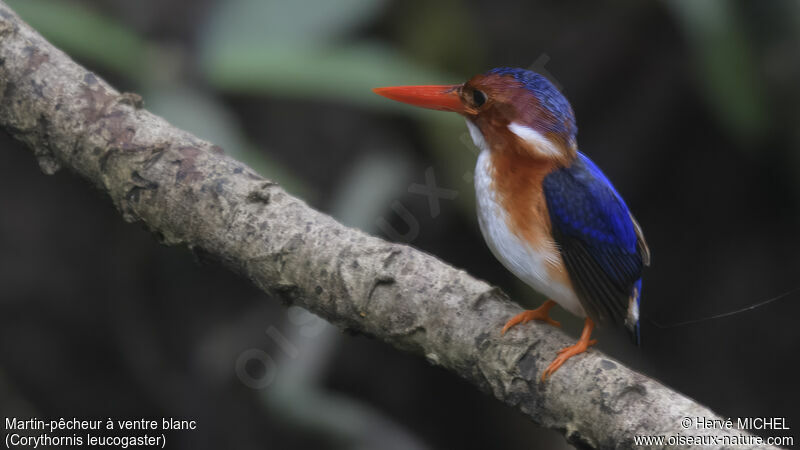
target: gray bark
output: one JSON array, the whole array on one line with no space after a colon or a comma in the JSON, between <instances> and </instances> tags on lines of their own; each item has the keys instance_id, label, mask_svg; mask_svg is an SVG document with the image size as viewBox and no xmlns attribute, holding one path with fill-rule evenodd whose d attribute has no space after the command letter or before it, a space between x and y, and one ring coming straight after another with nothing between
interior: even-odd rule
<instances>
[{"instance_id":1,"label":"gray bark","mask_svg":"<svg viewBox=\"0 0 800 450\"><path fill-rule=\"evenodd\" d=\"M594 350L573 358L544 384L540 375L559 349L575 341L551 326L539 324L520 325L505 336L499 335L503 323L521 310L499 290L427 254L404 245L393 244L346 227L312 209L242 163L224 155L222 149L181 130L143 109L140 96L120 92L52 46L0 1L0 125L32 149L44 173L52 174L62 167L82 176L107 194L127 221L141 221L166 245L182 245L214 255L232 269L245 275L264 291L311 310L341 328L370 335L403 350L423 355L430 363L444 367L530 417L537 424L562 431L572 443L601 448L632 448L634 434L730 437L751 435L735 430L681 428L683 417L720 419L714 412ZM755 445L736 448L767 448Z\"/></svg>"}]
</instances>

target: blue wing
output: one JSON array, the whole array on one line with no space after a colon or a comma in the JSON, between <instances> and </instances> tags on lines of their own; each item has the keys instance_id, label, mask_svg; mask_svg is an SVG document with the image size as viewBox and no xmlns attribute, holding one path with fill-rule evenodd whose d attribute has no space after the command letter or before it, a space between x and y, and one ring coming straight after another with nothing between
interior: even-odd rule
<instances>
[{"instance_id":1,"label":"blue wing","mask_svg":"<svg viewBox=\"0 0 800 450\"><path fill-rule=\"evenodd\" d=\"M572 165L552 172L545 177L543 184L554 240L558 246L571 280L589 317L601 323L605 322L624 323L638 344L638 310L641 291L641 275L643 267L649 264L649 251L641 230L622 199L600 169L582 153L578 153L578 157Z\"/></svg>"}]
</instances>

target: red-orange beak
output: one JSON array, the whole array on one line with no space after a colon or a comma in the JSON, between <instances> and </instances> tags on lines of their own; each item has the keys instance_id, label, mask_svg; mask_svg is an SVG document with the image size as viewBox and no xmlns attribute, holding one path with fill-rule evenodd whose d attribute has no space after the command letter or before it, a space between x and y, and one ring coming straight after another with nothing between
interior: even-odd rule
<instances>
[{"instance_id":1,"label":"red-orange beak","mask_svg":"<svg viewBox=\"0 0 800 450\"><path fill-rule=\"evenodd\" d=\"M393 100L421 107L444 111L451 111L461 113L466 111L459 94L459 89L462 85L432 85L428 86L403 86L374 88L373 91L378 94Z\"/></svg>"}]
</instances>

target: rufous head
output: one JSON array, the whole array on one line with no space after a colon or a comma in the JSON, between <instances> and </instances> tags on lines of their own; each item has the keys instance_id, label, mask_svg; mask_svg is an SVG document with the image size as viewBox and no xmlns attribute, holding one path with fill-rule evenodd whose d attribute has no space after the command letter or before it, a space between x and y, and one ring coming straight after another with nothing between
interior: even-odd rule
<instances>
[{"instance_id":1,"label":"rufous head","mask_svg":"<svg viewBox=\"0 0 800 450\"><path fill-rule=\"evenodd\" d=\"M466 117L474 141L490 150L513 150L525 152L536 158L549 159L566 165L577 156L576 136L577 130L571 106L565 97L542 75L528 70L501 67L473 77L463 84L451 85L386 87L372 89L378 94L397 101L431 109L456 112Z\"/></svg>"}]
</instances>

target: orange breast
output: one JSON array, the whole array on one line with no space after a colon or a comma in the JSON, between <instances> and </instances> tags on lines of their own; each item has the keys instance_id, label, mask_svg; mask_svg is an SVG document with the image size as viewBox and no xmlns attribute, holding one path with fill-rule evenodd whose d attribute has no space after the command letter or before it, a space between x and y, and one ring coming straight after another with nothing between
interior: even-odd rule
<instances>
[{"instance_id":1,"label":"orange breast","mask_svg":"<svg viewBox=\"0 0 800 450\"><path fill-rule=\"evenodd\" d=\"M508 229L536 251L551 255L547 269L550 276L554 279L571 286L567 272L558 249L552 238L550 220L542 184L544 177L556 168L555 163L549 160L531 157L529 153L523 153L509 146L498 146L491 152L492 172L492 186L502 207L506 212L506 218Z\"/></svg>"}]
</instances>

